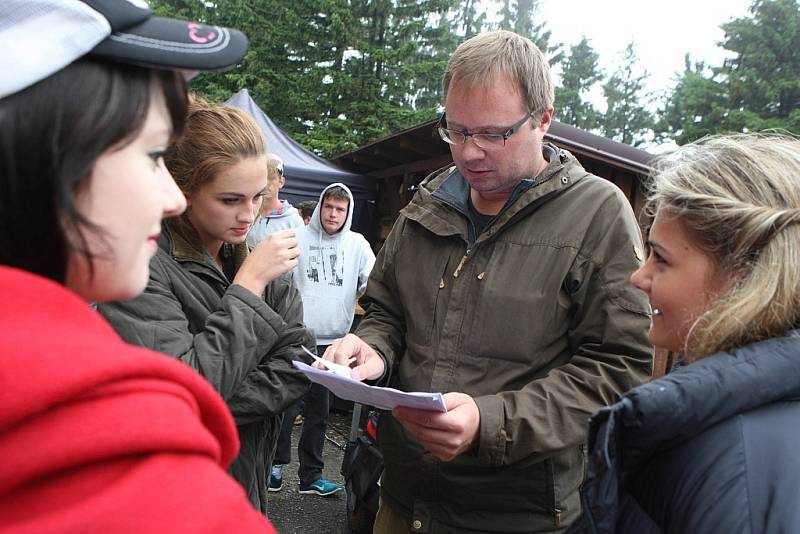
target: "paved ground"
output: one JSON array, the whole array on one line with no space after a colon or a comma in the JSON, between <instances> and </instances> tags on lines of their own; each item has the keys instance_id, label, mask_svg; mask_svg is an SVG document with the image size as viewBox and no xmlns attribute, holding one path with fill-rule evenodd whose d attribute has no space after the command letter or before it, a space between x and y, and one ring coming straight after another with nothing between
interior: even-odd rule
<instances>
[{"instance_id":1,"label":"paved ground","mask_svg":"<svg viewBox=\"0 0 800 534\"><path fill-rule=\"evenodd\" d=\"M268 516L280 534L314 534L319 533L346 534L346 499L344 490L330 497L322 497L315 495L302 495L298 493L297 460L297 441L299 437L300 426L295 425L293 435L293 462L284 469L284 485L282 491L269 493ZM344 481L340 472L344 448L350 432L350 414L332 411L330 416L326 441L323 452L325 466L323 475L326 479L343 485Z\"/></svg>"}]
</instances>

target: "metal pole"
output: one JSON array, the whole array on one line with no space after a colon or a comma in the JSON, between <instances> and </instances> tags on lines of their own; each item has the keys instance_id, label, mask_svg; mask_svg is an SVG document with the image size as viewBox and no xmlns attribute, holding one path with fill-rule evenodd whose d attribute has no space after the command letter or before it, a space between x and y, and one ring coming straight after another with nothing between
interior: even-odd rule
<instances>
[{"instance_id":1,"label":"metal pole","mask_svg":"<svg viewBox=\"0 0 800 534\"><path fill-rule=\"evenodd\" d=\"M362 409L362 405L359 403L353 403L353 411L351 423L350 435L349 440L353 441L357 440L360 423Z\"/></svg>"}]
</instances>

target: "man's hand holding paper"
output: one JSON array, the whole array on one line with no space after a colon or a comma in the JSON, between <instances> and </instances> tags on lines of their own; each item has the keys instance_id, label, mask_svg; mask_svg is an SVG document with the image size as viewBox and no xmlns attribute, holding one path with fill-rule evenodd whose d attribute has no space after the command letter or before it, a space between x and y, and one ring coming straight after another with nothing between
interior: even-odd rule
<instances>
[{"instance_id":1,"label":"man's hand holding paper","mask_svg":"<svg viewBox=\"0 0 800 534\"><path fill-rule=\"evenodd\" d=\"M447 410L437 411L404 405L399 405L393 409L393 415L423 447L441 460L448 461L472 447L477 439L480 426L480 414L473 398L463 393L452 392L444 395L443 400ZM369 380L381 377L385 371L385 362L376 351L355 335L350 334L336 341L326 350L324 358L337 364L350 366L350 377L355 380Z\"/></svg>"},{"instance_id":2,"label":"man's hand holding paper","mask_svg":"<svg viewBox=\"0 0 800 534\"><path fill-rule=\"evenodd\" d=\"M462 393L452 392L442 395L448 411L444 412L432 412L428 410L420 410L408 407L400 406L393 410L393 415L413 437L422 446L442 461L449 461L470 448L477 441L480 427L480 415L477 405L472 397Z\"/></svg>"},{"instance_id":3,"label":"man's hand holding paper","mask_svg":"<svg viewBox=\"0 0 800 534\"><path fill-rule=\"evenodd\" d=\"M351 378L358 381L379 379L385 373L385 363L382 357L371 347L354 334L347 334L346 336L334 341L325 352L323 358L341 365L349 365L351 369Z\"/></svg>"}]
</instances>

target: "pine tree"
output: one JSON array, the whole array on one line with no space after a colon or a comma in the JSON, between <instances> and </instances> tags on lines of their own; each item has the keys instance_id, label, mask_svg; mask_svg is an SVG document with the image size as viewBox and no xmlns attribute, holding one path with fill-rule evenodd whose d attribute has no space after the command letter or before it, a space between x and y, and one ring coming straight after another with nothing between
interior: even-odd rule
<instances>
[{"instance_id":1,"label":"pine tree","mask_svg":"<svg viewBox=\"0 0 800 534\"><path fill-rule=\"evenodd\" d=\"M561 83L556 89L555 110L554 114L556 119L567 124L588 130L597 127L599 120L599 113L587 98L588 93L594 85L602 79L602 72L598 65L598 55L592 48L587 38L583 37L577 45L572 45L568 56L562 64Z\"/></svg>"},{"instance_id":2,"label":"pine tree","mask_svg":"<svg viewBox=\"0 0 800 534\"><path fill-rule=\"evenodd\" d=\"M800 134L800 39L800 6L796 0L756 0L751 7L752 17L738 18L722 25L725 35L722 46L736 55L727 61L718 72L726 79L730 113L727 124L731 130L761 130L767 128L785 128Z\"/></svg>"},{"instance_id":3,"label":"pine tree","mask_svg":"<svg viewBox=\"0 0 800 534\"><path fill-rule=\"evenodd\" d=\"M731 53L721 66L712 67L701 63L692 65L688 58L684 72L678 78L675 90L667 99L657 127L660 136L684 143L712 133L755 131L773 128L785 129L800 134L800 56L796 53L800 46L800 7L797 0L758 0L750 7L751 16L737 18L720 26L726 32L721 46Z\"/></svg>"},{"instance_id":4,"label":"pine tree","mask_svg":"<svg viewBox=\"0 0 800 534\"><path fill-rule=\"evenodd\" d=\"M354 0L348 3L353 16L347 29L350 36L348 56L331 68L330 76L335 82L331 89L335 94L327 95L329 113L319 119L301 140L322 154L331 155L356 148L368 142L435 117L441 100L440 81L450 54L457 44L451 25L444 17L456 4L456 0Z\"/></svg>"},{"instance_id":5,"label":"pine tree","mask_svg":"<svg viewBox=\"0 0 800 534\"><path fill-rule=\"evenodd\" d=\"M648 75L647 71L638 67L638 60L633 41L626 48L622 55L621 64L606 82L603 87L607 105L607 109L602 119L602 129L605 136L629 145L637 146L645 142L645 135L654 127L654 114L645 108L651 99L651 95L643 88Z\"/></svg>"},{"instance_id":6,"label":"pine tree","mask_svg":"<svg viewBox=\"0 0 800 534\"><path fill-rule=\"evenodd\" d=\"M325 157L356 148L368 142L435 117L441 101L440 81L448 60L459 39L450 13L455 12L459 4L457 0L298 0L292 3L272 0L154 0L156 11L165 16L180 16L208 23L231 26L244 31L250 41L250 48L240 68L229 72L204 74L192 81L192 89L213 101L223 101L242 88L247 87L256 101L278 125L303 144ZM483 19L477 12L471 23L475 30Z\"/></svg>"},{"instance_id":7,"label":"pine tree","mask_svg":"<svg viewBox=\"0 0 800 534\"><path fill-rule=\"evenodd\" d=\"M680 144L690 142L706 135L726 130L729 112L725 87L714 75L713 71L702 62L692 63L688 53L685 59L685 70L677 79L676 87L667 98L656 127L657 137L661 139L671 139Z\"/></svg>"},{"instance_id":8,"label":"pine tree","mask_svg":"<svg viewBox=\"0 0 800 534\"><path fill-rule=\"evenodd\" d=\"M538 0L497 0L502 6L499 12L500 18L497 28L513 31L518 34L531 39L542 51L548 59L550 66L555 65L564 59L563 43L551 43L552 32L547 27L546 22L536 24L534 20L538 14Z\"/></svg>"},{"instance_id":9,"label":"pine tree","mask_svg":"<svg viewBox=\"0 0 800 534\"><path fill-rule=\"evenodd\" d=\"M479 12L480 0L465 0L455 14L456 31L462 34L466 40L481 32L484 26L486 18L486 11Z\"/></svg>"}]
</instances>

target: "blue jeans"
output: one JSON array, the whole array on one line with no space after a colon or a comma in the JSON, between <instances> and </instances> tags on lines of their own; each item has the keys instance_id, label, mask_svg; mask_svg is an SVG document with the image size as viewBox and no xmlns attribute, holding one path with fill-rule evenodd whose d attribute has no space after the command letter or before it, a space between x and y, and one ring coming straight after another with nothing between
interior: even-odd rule
<instances>
[{"instance_id":1,"label":"blue jeans","mask_svg":"<svg viewBox=\"0 0 800 534\"><path fill-rule=\"evenodd\" d=\"M322 478L324 463L322 455L330 405L330 393L328 389L316 383L312 383L312 387L303 398L303 423L298 448L299 467L298 472L299 480L302 485L308 485ZM282 424L273 465L291 463L291 437L294 420L300 409L300 400L284 411ZM322 354L328 346L317 346L317 354Z\"/></svg>"}]
</instances>

